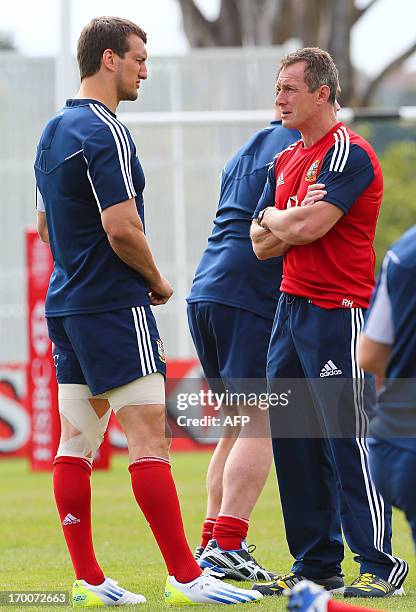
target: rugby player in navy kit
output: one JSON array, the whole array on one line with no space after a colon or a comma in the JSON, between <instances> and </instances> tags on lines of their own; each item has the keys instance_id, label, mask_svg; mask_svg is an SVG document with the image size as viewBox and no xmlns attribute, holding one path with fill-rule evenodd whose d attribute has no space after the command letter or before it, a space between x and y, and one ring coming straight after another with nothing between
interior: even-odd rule
<instances>
[{"instance_id":1,"label":"rugby player in navy kit","mask_svg":"<svg viewBox=\"0 0 416 612\"><path fill-rule=\"evenodd\" d=\"M377 399L375 415L370 424L369 460L372 477L376 486L388 503L403 510L411 528L416 548L416 489L414 485L414 476L416 472L416 407L415 396L416 360L416 226L412 226L386 253L376 289L374 293L365 326L360 340L359 359L362 368L379 376L384 382Z\"/></svg>"},{"instance_id":2,"label":"rugby player in navy kit","mask_svg":"<svg viewBox=\"0 0 416 612\"><path fill-rule=\"evenodd\" d=\"M95 556L92 539L90 478L92 461L106 430L111 411L115 412L128 440L131 479L134 495L155 536L168 570L165 594L166 603L246 603L262 598L258 591L240 589L217 580L207 573L202 573L186 542L177 494L170 470L169 442L165 434L164 359L163 348L150 306L167 303L172 294L172 288L159 272L145 238L143 204L144 174L128 129L116 118L116 108L121 100L136 100L141 81L147 78L146 34L134 22L114 17L94 18L82 31L78 44L78 60L81 76L81 90L46 124L37 149L35 168L38 198L38 226L40 234L50 245L55 263L46 301L46 315L56 363L62 432L60 443L54 463L54 493L66 541L77 579L73 585L72 600L75 606L138 604L146 601L143 596L127 591L104 574Z\"/></svg>"}]
</instances>

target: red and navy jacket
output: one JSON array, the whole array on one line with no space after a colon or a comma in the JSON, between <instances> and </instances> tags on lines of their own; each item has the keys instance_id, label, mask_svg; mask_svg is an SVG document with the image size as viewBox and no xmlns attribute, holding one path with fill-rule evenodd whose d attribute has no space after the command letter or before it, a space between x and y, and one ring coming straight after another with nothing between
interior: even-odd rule
<instances>
[{"instance_id":1,"label":"red and navy jacket","mask_svg":"<svg viewBox=\"0 0 416 612\"><path fill-rule=\"evenodd\" d=\"M267 182L257 208L257 212L265 207L275 205L280 211L295 206L300 206L305 197L308 186L315 183L324 183L327 194L322 200L340 208L344 214L336 224L321 238L309 244L292 246L284 257L281 291L308 298L316 305L325 308L337 308L368 307L374 283L375 254L373 244L377 220L383 193L383 179L380 165L372 148L365 140L341 123L337 123L328 133L311 147L305 148L302 141L298 141L277 156L269 171Z\"/></svg>"}]
</instances>

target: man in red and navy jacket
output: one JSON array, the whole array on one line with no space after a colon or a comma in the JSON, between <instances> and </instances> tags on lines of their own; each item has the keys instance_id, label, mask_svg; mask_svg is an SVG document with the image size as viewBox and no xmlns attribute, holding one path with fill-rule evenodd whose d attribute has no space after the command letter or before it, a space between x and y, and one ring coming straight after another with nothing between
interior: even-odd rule
<instances>
[{"instance_id":1,"label":"man in red and navy jacket","mask_svg":"<svg viewBox=\"0 0 416 612\"><path fill-rule=\"evenodd\" d=\"M346 597L383 597L402 593L402 585L408 571L407 563L391 554L391 510L373 486L368 468L367 428L369 408L374 401L374 381L363 373L357 361L357 344L374 283L375 256L373 242L383 190L383 177L375 153L367 142L337 120L336 99L339 88L337 69L330 55L318 48L306 48L291 54L283 60L277 80L277 99L284 127L298 129L303 138L278 155L270 168L267 182L253 218L251 233L254 252L261 259L284 255L281 292L268 352L267 369L269 392L293 390L288 406L270 409L274 454L289 548L296 560L290 574L263 588L264 594L277 594L306 577L335 592L343 589L341 566L344 552L341 529L360 566L358 578L343 591Z\"/></svg>"}]
</instances>

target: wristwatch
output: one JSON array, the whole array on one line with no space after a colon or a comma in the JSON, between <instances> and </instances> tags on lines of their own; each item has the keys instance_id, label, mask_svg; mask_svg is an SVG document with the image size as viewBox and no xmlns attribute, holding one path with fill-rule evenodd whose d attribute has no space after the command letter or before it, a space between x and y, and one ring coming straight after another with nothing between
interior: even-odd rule
<instances>
[{"instance_id":1,"label":"wristwatch","mask_svg":"<svg viewBox=\"0 0 416 612\"><path fill-rule=\"evenodd\" d=\"M262 209L259 214L256 220L258 224L262 227L262 222L265 214L268 209L268 207Z\"/></svg>"}]
</instances>

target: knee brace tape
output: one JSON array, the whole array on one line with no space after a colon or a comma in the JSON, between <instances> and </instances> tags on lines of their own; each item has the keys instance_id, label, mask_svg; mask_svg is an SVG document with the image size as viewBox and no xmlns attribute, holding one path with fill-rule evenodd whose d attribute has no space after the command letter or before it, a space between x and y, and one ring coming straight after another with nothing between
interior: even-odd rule
<instances>
[{"instance_id":1,"label":"knee brace tape","mask_svg":"<svg viewBox=\"0 0 416 612\"><path fill-rule=\"evenodd\" d=\"M165 386L163 374L156 372L137 379L127 384L111 390L101 395L101 397L106 397L110 404L111 409L116 413L123 407L128 405L165 404Z\"/></svg>"},{"instance_id":2,"label":"knee brace tape","mask_svg":"<svg viewBox=\"0 0 416 612\"><path fill-rule=\"evenodd\" d=\"M82 385L61 384L59 387L59 412L79 433L66 440L61 440L56 456L71 456L84 458L92 461L103 439L109 420L111 413L110 407L105 414L100 418L96 414L89 401L92 397L88 386Z\"/></svg>"}]
</instances>

